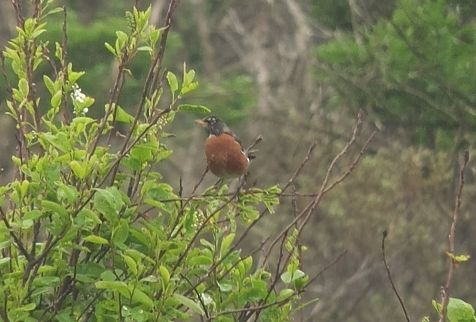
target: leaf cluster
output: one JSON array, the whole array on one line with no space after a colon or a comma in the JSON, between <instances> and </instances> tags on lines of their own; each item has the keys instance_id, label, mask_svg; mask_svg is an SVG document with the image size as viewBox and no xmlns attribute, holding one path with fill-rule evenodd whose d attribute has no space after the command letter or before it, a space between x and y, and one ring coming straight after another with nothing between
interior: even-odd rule
<instances>
[{"instance_id":1,"label":"leaf cluster","mask_svg":"<svg viewBox=\"0 0 476 322\"><path fill-rule=\"evenodd\" d=\"M242 194L230 193L227 186L207 190L198 198L185 198L161 178L160 165L173 153L167 146L165 128L172 125L176 113L192 111L196 113L210 112L207 107L196 104L181 104L183 97L197 88L195 72L184 65L181 79L171 72L164 73L161 67L169 26L159 29L149 24L150 10L141 11L135 8L125 15L129 31L118 31L114 42L104 46L118 62L117 78L106 104L101 108L94 98L82 93L79 84L85 72L75 70L68 60L66 41L50 44L41 37L47 26L47 16L63 11L53 7L53 0L38 1L33 16L19 21L18 33L4 52L3 68L12 68L16 81L9 81L8 113L17 124L19 147L12 159L17 172L8 184L0 187L0 317L6 321L79 321L119 321L184 320L196 316L219 321L231 321L256 313L263 319L286 321L305 284L307 276L300 269L299 261L295 258L281 277L283 284L275 286L270 272L247 254L242 254L239 246L246 233L239 233L239 226L247 229L266 212L272 213L279 202L280 189L275 186ZM141 50L150 55L150 68L134 116L117 103L126 74L133 74L128 67ZM90 109L101 109L103 116L97 119L88 115ZM126 134L117 133L118 122L126 126ZM37 96L37 90L45 90L47 98ZM296 250L292 244L288 251L295 254ZM168 87L169 95L163 94L163 87ZM22 11L17 7L17 15L22 18ZM120 137L113 146L114 134ZM35 76L44 82L34 83ZM168 12L169 22L174 10Z\"/></svg>"}]
</instances>

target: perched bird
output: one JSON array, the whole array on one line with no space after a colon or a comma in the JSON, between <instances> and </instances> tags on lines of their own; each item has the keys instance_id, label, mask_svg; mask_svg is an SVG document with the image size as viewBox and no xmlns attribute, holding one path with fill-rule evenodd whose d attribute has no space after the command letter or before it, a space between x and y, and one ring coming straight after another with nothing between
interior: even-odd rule
<instances>
[{"instance_id":1,"label":"perched bird","mask_svg":"<svg viewBox=\"0 0 476 322\"><path fill-rule=\"evenodd\" d=\"M222 179L232 178L236 178L246 174L250 159L244 150L239 139L223 121L214 116L209 116L202 119L194 121L198 124L206 128L208 136L205 142L205 153L209 170L218 177Z\"/></svg>"}]
</instances>

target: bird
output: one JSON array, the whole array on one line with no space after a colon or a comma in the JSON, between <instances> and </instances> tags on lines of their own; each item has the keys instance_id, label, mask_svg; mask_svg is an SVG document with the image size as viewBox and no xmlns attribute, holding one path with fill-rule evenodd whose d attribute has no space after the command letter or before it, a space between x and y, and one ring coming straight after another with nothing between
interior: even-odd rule
<instances>
[{"instance_id":1,"label":"bird","mask_svg":"<svg viewBox=\"0 0 476 322\"><path fill-rule=\"evenodd\" d=\"M195 120L196 123L205 128L208 136L205 142L205 152L208 168L214 175L221 179L237 178L246 175L250 161L250 157L244 149L238 136L221 120L215 116L208 116L202 119Z\"/></svg>"}]
</instances>

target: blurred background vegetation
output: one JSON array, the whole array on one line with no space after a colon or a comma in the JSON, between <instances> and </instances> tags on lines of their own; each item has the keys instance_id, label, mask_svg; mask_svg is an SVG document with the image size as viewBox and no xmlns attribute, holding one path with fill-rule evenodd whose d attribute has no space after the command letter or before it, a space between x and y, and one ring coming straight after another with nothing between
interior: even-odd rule
<instances>
[{"instance_id":1,"label":"blurred background vegetation","mask_svg":"<svg viewBox=\"0 0 476 322\"><path fill-rule=\"evenodd\" d=\"M381 232L389 229L388 256L396 282L414 320L433 313L431 299L439 299L439 289L446 276L447 259L444 254L460 155L465 148L474 153L476 118L476 1L469 0L181 0L178 8L176 23L170 36L164 66L179 73L184 63L197 71L201 87L188 100L208 106L237 132L246 144L259 134L265 138L252 168L249 182L259 185L285 182L303 158L309 145L316 140L318 146L310 163L294 189L301 192L315 192L332 157L351 135L350 130L358 110L363 108L370 123L364 131L377 127L381 130L361 165L343 185L329 195L307 228L301 242L307 246L302 258L309 273L318 272L344 250L348 253L333 268L322 275L305 296L321 300L302 311L301 321L402 321L402 313L388 283L380 254ZM103 44L113 40L116 30L125 30L124 11L136 3L142 8L152 4L152 21L160 26L168 1L125 1L65 0L68 13L69 58L77 70L88 71L80 82L83 91L97 100L90 113L100 115L113 81L114 62ZM204 133L193 125L192 118L181 114L169 143L175 153L165 172L169 181L178 185L180 176L190 188L206 166L202 150ZM475 162L470 160L460 220L457 227L457 251L476 258L475 181ZM457 269L452 295L476 305L476 263L472 260ZM133 111L146 70L147 52L132 67L119 104ZM12 151L16 144L10 120L2 115L0 119L1 142L0 167L5 171L1 179L6 180ZM2 48L15 30L14 13L8 0L0 3L0 44ZM282 226L280 220L292 215L291 199L289 205L268 220L250 242L257 242ZM59 15L44 38L61 40L61 19ZM4 96L5 86L0 79L0 95Z\"/></svg>"}]
</instances>

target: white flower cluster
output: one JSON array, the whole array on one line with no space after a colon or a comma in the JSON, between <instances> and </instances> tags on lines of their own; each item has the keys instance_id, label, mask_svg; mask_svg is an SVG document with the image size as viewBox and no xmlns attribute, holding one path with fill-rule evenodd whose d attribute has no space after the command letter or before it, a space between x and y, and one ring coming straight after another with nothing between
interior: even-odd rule
<instances>
[{"instance_id":1,"label":"white flower cluster","mask_svg":"<svg viewBox=\"0 0 476 322\"><path fill-rule=\"evenodd\" d=\"M86 95L83 93L82 92L81 88L76 84L74 84L73 87L73 92L71 93L71 97L72 99L77 101L81 103L85 103L84 102L86 98Z\"/></svg>"},{"instance_id":2,"label":"white flower cluster","mask_svg":"<svg viewBox=\"0 0 476 322\"><path fill-rule=\"evenodd\" d=\"M215 304L215 302L211 296L209 294L205 293L201 293L200 296L202 300L203 304L207 306L211 304Z\"/></svg>"},{"instance_id":3,"label":"white flower cluster","mask_svg":"<svg viewBox=\"0 0 476 322\"><path fill-rule=\"evenodd\" d=\"M73 90L71 94L71 97L73 101L76 101L80 103L84 103L86 99L87 96L83 93L80 87L76 84L73 85ZM85 114L88 112L88 108L84 108L83 111L84 115Z\"/></svg>"}]
</instances>

